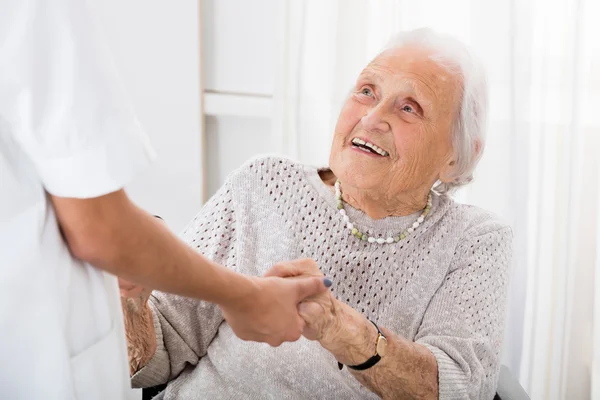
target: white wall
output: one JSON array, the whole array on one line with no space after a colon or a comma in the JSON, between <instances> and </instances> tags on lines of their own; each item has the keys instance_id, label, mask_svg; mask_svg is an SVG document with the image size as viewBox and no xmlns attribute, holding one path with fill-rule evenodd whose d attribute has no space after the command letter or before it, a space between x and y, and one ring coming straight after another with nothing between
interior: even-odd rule
<instances>
[{"instance_id":1,"label":"white wall","mask_svg":"<svg viewBox=\"0 0 600 400\"><path fill-rule=\"evenodd\" d=\"M206 158L207 196L214 194L229 173L241 165L249 158L260 154L277 152L277 148L272 139L272 112L271 105L274 89L274 79L277 53L276 46L278 0L257 0L250 2L235 0L202 0L202 27L205 98L205 108L208 115L206 121Z\"/></svg>"},{"instance_id":2,"label":"white wall","mask_svg":"<svg viewBox=\"0 0 600 400\"><path fill-rule=\"evenodd\" d=\"M230 172L236 169L243 163L257 154L265 152L264 148L269 146L269 138L271 126L269 119L265 118L229 116L225 117L213 117L209 116L206 120L206 145L209 150L206 154L207 168L207 190L208 194L214 194L224 182Z\"/></svg>"},{"instance_id":3,"label":"white wall","mask_svg":"<svg viewBox=\"0 0 600 400\"><path fill-rule=\"evenodd\" d=\"M200 82L199 1L121 0L98 0L94 3L126 91L142 124L149 136L158 156L153 166L125 189L136 203L151 213L160 214L174 231L179 232L200 208L202 183Z\"/></svg>"}]
</instances>

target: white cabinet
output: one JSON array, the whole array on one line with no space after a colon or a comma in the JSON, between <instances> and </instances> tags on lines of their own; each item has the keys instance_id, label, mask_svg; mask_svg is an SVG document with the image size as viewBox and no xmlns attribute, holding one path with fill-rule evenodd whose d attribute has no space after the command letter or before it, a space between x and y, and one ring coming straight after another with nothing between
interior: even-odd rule
<instances>
[{"instance_id":1,"label":"white cabinet","mask_svg":"<svg viewBox=\"0 0 600 400\"><path fill-rule=\"evenodd\" d=\"M276 0L255 0L251 1L229 0L202 0L202 19L203 53L202 62L204 77L204 89L209 92L232 93L242 93L250 95L262 95L271 96L273 92L274 58L274 47L276 12Z\"/></svg>"},{"instance_id":2,"label":"white cabinet","mask_svg":"<svg viewBox=\"0 0 600 400\"><path fill-rule=\"evenodd\" d=\"M272 153L278 150L272 139L272 101L275 83L277 18L279 9L278 0L256 0L251 2L235 0L201 0L202 54L205 137L205 175L206 179L205 198L210 197L220 186L228 174L241 165L249 158L259 154Z\"/></svg>"}]
</instances>

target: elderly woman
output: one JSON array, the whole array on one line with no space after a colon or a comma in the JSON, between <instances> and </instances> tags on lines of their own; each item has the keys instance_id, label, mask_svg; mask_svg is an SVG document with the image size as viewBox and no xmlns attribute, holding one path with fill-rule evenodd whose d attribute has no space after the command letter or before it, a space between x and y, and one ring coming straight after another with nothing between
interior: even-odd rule
<instances>
[{"instance_id":1,"label":"elderly woman","mask_svg":"<svg viewBox=\"0 0 600 400\"><path fill-rule=\"evenodd\" d=\"M511 229L487 211L455 203L449 195L454 189L469 182L483 149L486 108L486 84L481 71L461 44L426 30L401 34L362 71L337 120L328 169L317 169L280 158L260 158L251 161L232 174L184 231L186 242L219 263L245 274L290 277L322 273L334 281L333 290L300 305L299 311L306 324L303 339L276 347L239 340L216 305L157 292L129 300L124 308L134 386L145 387L168 383L160 399L334 399L397 398L492 399L496 388L512 240ZM281 261L303 258L313 259L288 262Z\"/></svg>"}]
</instances>

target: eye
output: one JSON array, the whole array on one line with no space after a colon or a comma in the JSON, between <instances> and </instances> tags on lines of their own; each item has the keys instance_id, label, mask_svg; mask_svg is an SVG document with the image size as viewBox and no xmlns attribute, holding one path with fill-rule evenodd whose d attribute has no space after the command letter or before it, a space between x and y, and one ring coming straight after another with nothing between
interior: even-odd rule
<instances>
[{"instance_id":1,"label":"eye","mask_svg":"<svg viewBox=\"0 0 600 400\"><path fill-rule=\"evenodd\" d=\"M373 91L368 87L364 87L360 90L360 94L370 97L374 96L373 95Z\"/></svg>"},{"instance_id":2,"label":"eye","mask_svg":"<svg viewBox=\"0 0 600 400\"><path fill-rule=\"evenodd\" d=\"M415 113L415 112L414 108L410 105L407 104L402 107L402 110L409 113Z\"/></svg>"}]
</instances>

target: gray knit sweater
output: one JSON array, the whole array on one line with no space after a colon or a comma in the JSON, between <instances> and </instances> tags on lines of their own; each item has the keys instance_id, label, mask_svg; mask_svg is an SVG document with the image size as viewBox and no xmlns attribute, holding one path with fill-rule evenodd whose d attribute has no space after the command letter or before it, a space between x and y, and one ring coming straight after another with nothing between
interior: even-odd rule
<instances>
[{"instance_id":1,"label":"gray knit sweater","mask_svg":"<svg viewBox=\"0 0 600 400\"><path fill-rule=\"evenodd\" d=\"M215 261L244 274L261 275L277 262L306 257L315 259L322 272L333 279L333 294L377 323L410 340L426 346L435 356L438 362L440 399L492 399L496 387L512 244L512 230L491 214L478 208L455 203L449 197L434 195L431 213L412 235L397 243L381 245L358 240L348 232L337 209L333 191L321 181L317 169L279 158L258 158L247 163L233 174L185 229L183 236L187 243ZM317 343L303 339L274 348L264 344L240 341L233 333L217 307L208 303L154 291L150 299L157 339L157 350L151 361L132 378L134 387L146 387L168 382L167 389L157 397L163 399L366 399L377 397L345 370L339 371L334 357ZM389 236L404 231L419 215L373 220L360 211L347 206L347 212L354 225L370 236Z\"/></svg>"}]
</instances>

